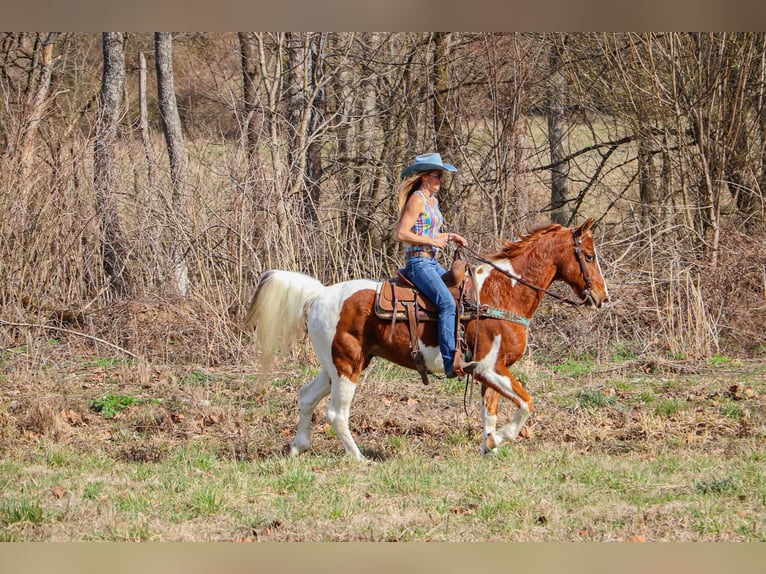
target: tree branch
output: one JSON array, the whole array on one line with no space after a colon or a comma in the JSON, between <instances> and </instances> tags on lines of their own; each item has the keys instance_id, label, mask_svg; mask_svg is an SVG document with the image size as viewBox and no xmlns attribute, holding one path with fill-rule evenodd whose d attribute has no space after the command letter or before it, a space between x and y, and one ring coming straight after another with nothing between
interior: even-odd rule
<instances>
[{"instance_id":1,"label":"tree branch","mask_svg":"<svg viewBox=\"0 0 766 574\"><path fill-rule=\"evenodd\" d=\"M567 156L556 162L527 170L529 172L535 172L549 170L561 164L571 160L585 153L606 147L611 148L615 148L620 145L636 140L638 135L633 134L613 141L594 144L577 151Z\"/></svg>"}]
</instances>

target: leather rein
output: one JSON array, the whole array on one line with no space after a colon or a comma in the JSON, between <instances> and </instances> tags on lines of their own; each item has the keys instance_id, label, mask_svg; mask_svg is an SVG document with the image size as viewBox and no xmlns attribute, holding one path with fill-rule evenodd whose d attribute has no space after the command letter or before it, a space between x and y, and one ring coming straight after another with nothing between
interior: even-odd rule
<instances>
[{"instance_id":1,"label":"leather rein","mask_svg":"<svg viewBox=\"0 0 766 574\"><path fill-rule=\"evenodd\" d=\"M591 297L591 291L592 283L585 264L582 253L582 241L577 229L572 232L574 243L574 250L585 285L582 300L578 301L557 294L536 285L515 274L503 269L493 262L487 259L482 257L476 252L465 246L460 246L456 248L456 254L461 250L465 251L478 261L487 264L502 274L526 286L544 294L546 294L560 301L576 307L585 305Z\"/></svg>"}]
</instances>

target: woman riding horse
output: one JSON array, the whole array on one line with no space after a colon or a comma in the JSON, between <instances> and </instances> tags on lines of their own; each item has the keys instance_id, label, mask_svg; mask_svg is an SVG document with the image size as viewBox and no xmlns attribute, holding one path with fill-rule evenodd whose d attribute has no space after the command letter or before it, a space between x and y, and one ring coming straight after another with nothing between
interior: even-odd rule
<instances>
[{"instance_id":1,"label":"woman riding horse","mask_svg":"<svg viewBox=\"0 0 766 574\"><path fill-rule=\"evenodd\" d=\"M320 400L330 394L327 417L348 454L360 460L364 459L350 432L349 425L350 408L360 376L375 355L413 370L417 367L410 351L410 334L406 322L392 323L378 317L374 310L376 294L380 282L369 280L351 280L328 286L309 276L291 271L270 270L261 276L246 318L245 328L256 328L256 340L264 363L269 363L281 345L290 345L307 331L322 368L313 381L300 389L298 401L299 418L295 437L290 445L291 455L310 449L312 415ZM600 307L609 297L597 258L591 229L592 219L575 228L553 225L533 231L516 242L506 242L503 248L476 267L471 287L478 296L480 313L464 322L466 343L472 349L477 363L473 375L482 386L484 400L482 452L492 451L503 442L515 440L533 409L530 396L508 368L522 356L526 346L528 325L548 288L555 279L567 283L580 299L580 303ZM417 335L426 362L431 369L441 361L438 332L433 323L420 323ZM518 406L511 422L496 430L498 399L500 395Z\"/></svg>"},{"instance_id":2,"label":"woman riding horse","mask_svg":"<svg viewBox=\"0 0 766 574\"><path fill-rule=\"evenodd\" d=\"M439 153L431 153L417 156L413 164L405 168L401 174L402 181L397 192L399 203L399 221L397 225L397 240L406 243L406 261L404 274L427 298L437 306L439 312L438 327L439 344L445 378L454 378L471 369L474 365L465 365L456 371L454 362L456 350L456 301L441 276L448 272L439 264L437 257L450 240L459 246L467 246L467 240L459 234L442 232L444 221L437 197L445 171L456 172L454 165L443 162Z\"/></svg>"}]
</instances>

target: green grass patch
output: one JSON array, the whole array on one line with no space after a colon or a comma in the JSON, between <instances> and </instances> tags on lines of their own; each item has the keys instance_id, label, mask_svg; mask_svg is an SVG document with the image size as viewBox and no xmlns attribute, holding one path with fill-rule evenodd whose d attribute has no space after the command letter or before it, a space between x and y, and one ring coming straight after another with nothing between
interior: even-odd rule
<instances>
[{"instance_id":1,"label":"green grass patch","mask_svg":"<svg viewBox=\"0 0 766 574\"><path fill-rule=\"evenodd\" d=\"M190 508L195 516L208 516L216 514L223 510L225 503L225 497L221 489L213 485L208 485L200 488L192 493Z\"/></svg>"},{"instance_id":2,"label":"green grass patch","mask_svg":"<svg viewBox=\"0 0 766 574\"><path fill-rule=\"evenodd\" d=\"M674 398L672 399L659 399L654 405L654 413L659 416L664 417L672 417L689 408L689 404L688 401L681 399Z\"/></svg>"},{"instance_id":3,"label":"green grass patch","mask_svg":"<svg viewBox=\"0 0 766 574\"><path fill-rule=\"evenodd\" d=\"M99 413L107 419L112 418L131 406L145 403L149 401L148 399L138 398L131 395L124 395L110 393L101 398L90 401L90 408L94 411Z\"/></svg>"},{"instance_id":4,"label":"green grass patch","mask_svg":"<svg viewBox=\"0 0 766 574\"><path fill-rule=\"evenodd\" d=\"M5 526L17 523L26 523L39 524L43 522L44 516L43 509L37 501L24 499L6 499L0 501L0 524Z\"/></svg>"},{"instance_id":5,"label":"green grass patch","mask_svg":"<svg viewBox=\"0 0 766 574\"><path fill-rule=\"evenodd\" d=\"M595 368L595 362L590 356L584 356L579 358L568 358L563 363L553 366L552 369L558 375L573 377L579 377L591 374Z\"/></svg>"},{"instance_id":6,"label":"green grass patch","mask_svg":"<svg viewBox=\"0 0 766 574\"><path fill-rule=\"evenodd\" d=\"M99 482L88 482L83 489L82 498L89 500L94 500L104 491L106 487L105 483Z\"/></svg>"},{"instance_id":7,"label":"green grass patch","mask_svg":"<svg viewBox=\"0 0 766 574\"><path fill-rule=\"evenodd\" d=\"M599 390L586 389L582 389L577 394L578 403L581 407L586 408L618 407L622 406L617 396L613 395L607 394Z\"/></svg>"},{"instance_id":8,"label":"green grass patch","mask_svg":"<svg viewBox=\"0 0 766 574\"><path fill-rule=\"evenodd\" d=\"M221 378L219 375L207 373L200 370L191 370L183 379L182 383L186 385L197 386L207 386L220 380Z\"/></svg>"},{"instance_id":9,"label":"green grass patch","mask_svg":"<svg viewBox=\"0 0 766 574\"><path fill-rule=\"evenodd\" d=\"M695 489L699 492L706 495L711 494L715 495L724 494L731 494L736 493L739 487L739 482L736 478L728 477L723 478L708 478L697 480L695 483Z\"/></svg>"},{"instance_id":10,"label":"green grass patch","mask_svg":"<svg viewBox=\"0 0 766 574\"><path fill-rule=\"evenodd\" d=\"M720 413L724 416L737 420L741 418L745 411L745 410L741 405L734 401L730 400L726 400L720 404L718 408Z\"/></svg>"},{"instance_id":11,"label":"green grass patch","mask_svg":"<svg viewBox=\"0 0 766 574\"><path fill-rule=\"evenodd\" d=\"M728 366L734 362L731 358L717 354L708 360L708 364L715 367Z\"/></svg>"},{"instance_id":12,"label":"green grass patch","mask_svg":"<svg viewBox=\"0 0 766 574\"><path fill-rule=\"evenodd\" d=\"M634 352L632 347L632 343L625 341L617 344L611 356L611 360L614 362L623 362L637 359L638 355Z\"/></svg>"}]
</instances>

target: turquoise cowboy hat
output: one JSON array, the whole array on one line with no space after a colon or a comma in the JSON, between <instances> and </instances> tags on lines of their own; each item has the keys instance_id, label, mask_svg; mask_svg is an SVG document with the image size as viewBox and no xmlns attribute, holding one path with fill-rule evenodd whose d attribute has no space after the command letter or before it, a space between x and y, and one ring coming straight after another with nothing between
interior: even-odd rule
<instances>
[{"instance_id":1,"label":"turquoise cowboy hat","mask_svg":"<svg viewBox=\"0 0 766 574\"><path fill-rule=\"evenodd\" d=\"M413 164L405 168L401 173L401 180L416 173L438 170L446 170L452 172L456 172L457 168L450 164L443 162L439 153L430 153L416 156Z\"/></svg>"}]
</instances>

